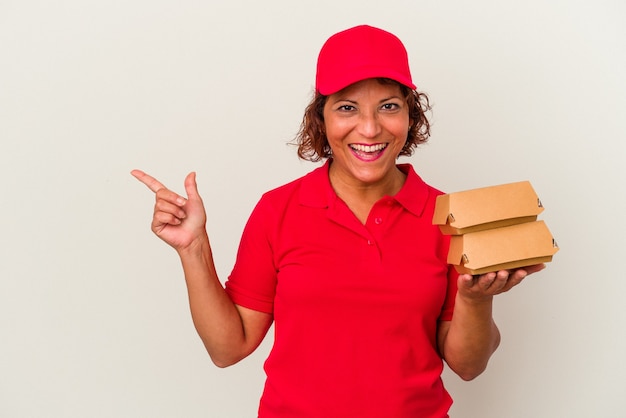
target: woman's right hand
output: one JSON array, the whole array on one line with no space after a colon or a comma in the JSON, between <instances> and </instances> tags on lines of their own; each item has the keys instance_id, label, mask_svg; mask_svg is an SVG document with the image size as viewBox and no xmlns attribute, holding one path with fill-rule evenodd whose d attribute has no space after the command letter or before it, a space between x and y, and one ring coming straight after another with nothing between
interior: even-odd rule
<instances>
[{"instance_id":1,"label":"woman's right hand","mask_svg":"<svg viewBox=\"0 0 626 418\"><path fill-rule=\"evenodd\" d=\"M184 250L193 244L207 240L206 229L206 212L197 188L195 172L188 174L184 182L187 199L170 190L153 177L139 170L132 170L131 174L155 193L156 199L151 227L152 231L161 239L178 251Z\"/></svg>"}]
</instances>

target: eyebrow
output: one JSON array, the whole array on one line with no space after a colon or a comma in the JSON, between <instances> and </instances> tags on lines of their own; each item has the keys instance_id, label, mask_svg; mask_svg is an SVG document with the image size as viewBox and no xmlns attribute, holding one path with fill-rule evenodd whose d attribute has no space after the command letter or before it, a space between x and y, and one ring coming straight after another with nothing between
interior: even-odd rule
<instances>
[{"instance_id":1,"label":"eyebrow","mask_svg":"<svg viewBox=\"0 0 626 418\"><path fill-rule=\"evenodd\" d=\"M358 103L356 100L352 100L347 98L342 98L340 97L332 102L332 104L335 104L339 102L348 102L353 104L357 104ZM379 100L379 104L393 99L402 100L401 96L393 95L392 96Z\"/></svg>"},{"instance_id":2,"label":"eyebrow","mask_svg":"<svg viewBox=\"0 0 626 418\"><path fill-rule=\"evenodd\" d=\"M391 99L403 100L403 98L399 96L394 95L387 98L383 99L378 103L382 103L386 101L393 100Z\"/></svg>"}]
</instances>

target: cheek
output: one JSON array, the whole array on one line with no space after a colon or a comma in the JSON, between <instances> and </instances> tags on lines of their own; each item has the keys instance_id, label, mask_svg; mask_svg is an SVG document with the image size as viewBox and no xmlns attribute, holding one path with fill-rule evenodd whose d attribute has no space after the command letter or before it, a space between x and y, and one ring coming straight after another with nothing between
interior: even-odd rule
<instances>
[{"instance_id":1,"label":"cheek","mask_svg":"<svg viewBox=\"0 0 626 418\"><path fill-rule=\"evenodd\" d=\"M339 141L350 132L350 127L347 123L336 120L331 120L326 122L324 126L326 136L329 142L334 141Z\"/></svg>"},{"instance_id":2,"label":"cheek","mask_svg":"<svg viewBox=\"0 0 626 418\"><path fill-rule=\"evenodd\" d=\"M406 121L402 121L397 124L394 128L394 134L398 139L405 140L408 138L408 134L410 130L410 125L408 119Z\"/></svg>"}]
</instances>

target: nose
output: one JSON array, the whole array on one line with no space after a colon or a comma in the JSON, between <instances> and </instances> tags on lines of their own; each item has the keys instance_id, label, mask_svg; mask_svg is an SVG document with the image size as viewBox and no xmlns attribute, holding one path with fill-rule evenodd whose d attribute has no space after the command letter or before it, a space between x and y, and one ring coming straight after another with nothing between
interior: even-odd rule
<instances>
[{"instance_id":1,"label":"nose","mask_svg":"<svg viewBox=\"0 0 626 418\"><path fill-rule=\"evenodd\" d=\"M375 112L369 112L365 113L361 113L358 125L358 130L359 134L366 138L374 138L378 136L381 132L381 125L378 116Z\"/></svg>"}]
</instances>

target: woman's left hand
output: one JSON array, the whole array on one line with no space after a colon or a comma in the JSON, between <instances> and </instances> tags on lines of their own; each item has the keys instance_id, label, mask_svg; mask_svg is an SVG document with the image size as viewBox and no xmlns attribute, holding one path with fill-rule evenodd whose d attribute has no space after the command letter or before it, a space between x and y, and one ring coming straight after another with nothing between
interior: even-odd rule
<instances>
[{"instance_id":1,"label":"woman's left hand","mask_svg":"<svg viewBox=\"0 0 626 418\"><path fill-rule=\"evenodd\" d=\"M495 295L506 292L520 283L529 275L545 269L545 264L538 264L513 270L501 270L497 272L492 272L477 276L466 274L460 275L458 281L458 295L468 301L472 301L477 302L490 300Z\"/></svg>"}]
</instances>

